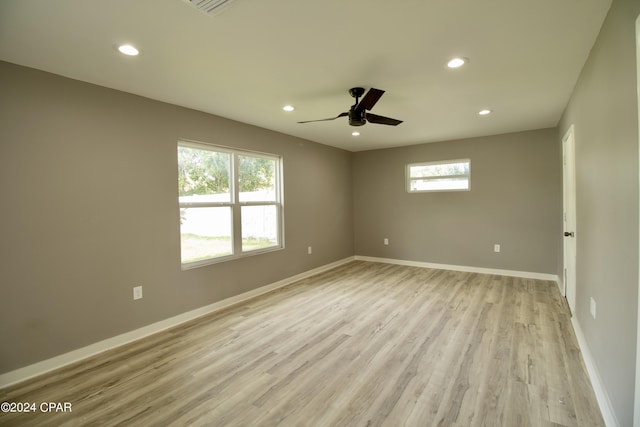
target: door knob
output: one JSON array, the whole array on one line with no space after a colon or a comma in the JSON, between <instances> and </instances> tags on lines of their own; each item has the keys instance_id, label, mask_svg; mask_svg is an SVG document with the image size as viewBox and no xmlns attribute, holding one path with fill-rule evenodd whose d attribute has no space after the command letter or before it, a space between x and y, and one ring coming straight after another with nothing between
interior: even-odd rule
<instances>
[{"instance_id":1,"label":"door knob","mask_svg":"<svg viewBox=\"0 0 640 427\"><path fill-rule=\"evenodd\" d=\"M575 233L573 232L564 232L564 236L567 237L575 237Z\"/></svg>"}]
</instances>

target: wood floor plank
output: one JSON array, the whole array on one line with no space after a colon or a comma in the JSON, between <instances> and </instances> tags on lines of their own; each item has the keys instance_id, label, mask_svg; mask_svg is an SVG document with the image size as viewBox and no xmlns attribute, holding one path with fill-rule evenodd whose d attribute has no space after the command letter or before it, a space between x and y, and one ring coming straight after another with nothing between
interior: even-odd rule
<instances>
[{"instance_id":1,"label":"wood floor plank","mask_svg":"<svg viewBox=\"0 0 640 427\"><path fill-rule=\"evenodd\" d=\"M555 284L547 281L355 261L253 299L0 391L4 402L71 402L72 413L0 413L0 426L120 425L313 426L604 426L573 332L566 305Z\"/></svg>"}]
</instances>

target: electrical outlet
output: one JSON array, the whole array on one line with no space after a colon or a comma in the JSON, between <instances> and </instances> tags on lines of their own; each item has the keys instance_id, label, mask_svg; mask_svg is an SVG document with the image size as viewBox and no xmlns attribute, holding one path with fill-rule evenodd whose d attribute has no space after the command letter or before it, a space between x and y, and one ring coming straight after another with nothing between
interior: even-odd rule
<instances>
[{"instance_id":1,"label":"electrical outlet","mask_svg":"<svg viewBox=\"0 0 640 427\"><path fill-rule=\"evenodd\" d=\"M590 300L590 313L593 319L596 319L596 303L593 297L591 297Z\"/></svg>"},{"instance_id":2,"label":"electrical outlet","mask_svg":"<svg viewBox=\"0 0 640 427\"><path fill-rule=\"evenodd\" d=\"M310 246L308 246L308 254L311 255L312 253L312 247Z\"/></svg>"},{"instance_id":3,"label":"electrical outlet","mask_svg":"<svg viewBox=\"0 0 640 427\"><path fill-rule=\"evenodd\" d=\"M142 299L143 297L143 295L142 286L137 286L133 288L133 299L135 300Z\"/></svg>"},{"instance_id":4,"label":"electrical outlet","mask_svg":"<svg viewBox=\"0 0 640 427\"><path fill-rule=\"evenodd\" d=\"M383 242L385 246L386 245L389 245L389 240L388 238L384 238Z\"/></svg>"},{"instance_id":5,"label":"electrical outlet","mask_svg":"<svg viewBox=\"0 0 640 427\"><path fill-rule=\"evenodd\" d=\"M499 244L494 244L494 252L499 253L501 250L501 245Z\"/></svg>"}]
</instances>

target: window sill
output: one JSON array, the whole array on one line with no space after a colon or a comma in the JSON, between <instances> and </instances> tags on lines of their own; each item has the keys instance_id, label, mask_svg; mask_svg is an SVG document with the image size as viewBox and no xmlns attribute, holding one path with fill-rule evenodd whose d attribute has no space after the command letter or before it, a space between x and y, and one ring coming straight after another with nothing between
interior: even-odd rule
<instances>
[{"instance_id":1,"label":"window sill","mask_svg":"<svg viewBox=\"0 0 640 427\"><path fill-rule=\"evenodd\" d=\"M244 252L240 254L236 255L231 255L213 258L185 263L181 263L181 270L184 271L215 264L237 260L246 258L267 253L279 251L284 249L284 246L276 246L273 247Z\"/></svg>"}]
</instances>

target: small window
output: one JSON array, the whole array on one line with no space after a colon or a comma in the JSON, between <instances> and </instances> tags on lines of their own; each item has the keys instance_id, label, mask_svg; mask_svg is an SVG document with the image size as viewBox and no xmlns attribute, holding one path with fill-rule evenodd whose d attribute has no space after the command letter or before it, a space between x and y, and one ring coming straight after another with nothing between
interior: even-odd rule
<instances>
[{"instance_id":1,"label":"small window","mask_svg":"<svg viewBox=\"0 0 640 427\"><path fill-rule=\"evenodd\" d=\"M408 164L406 173L407 181L407 192L413 192L455 191L468 191L470 188L470 159L455 160Z\"/></svg>"},{"instance_id":2,"label":"small window","mask_svg":"<svg viewBox=\"0 0 640 427\"><path fill-rule=\"evenodd\" d=\"M183 269L276 249L283 248L281 188L281 160L278 156L181 141L178 145L178 190L180 214L181 260Z\"/></svg>"}]
</instances>

